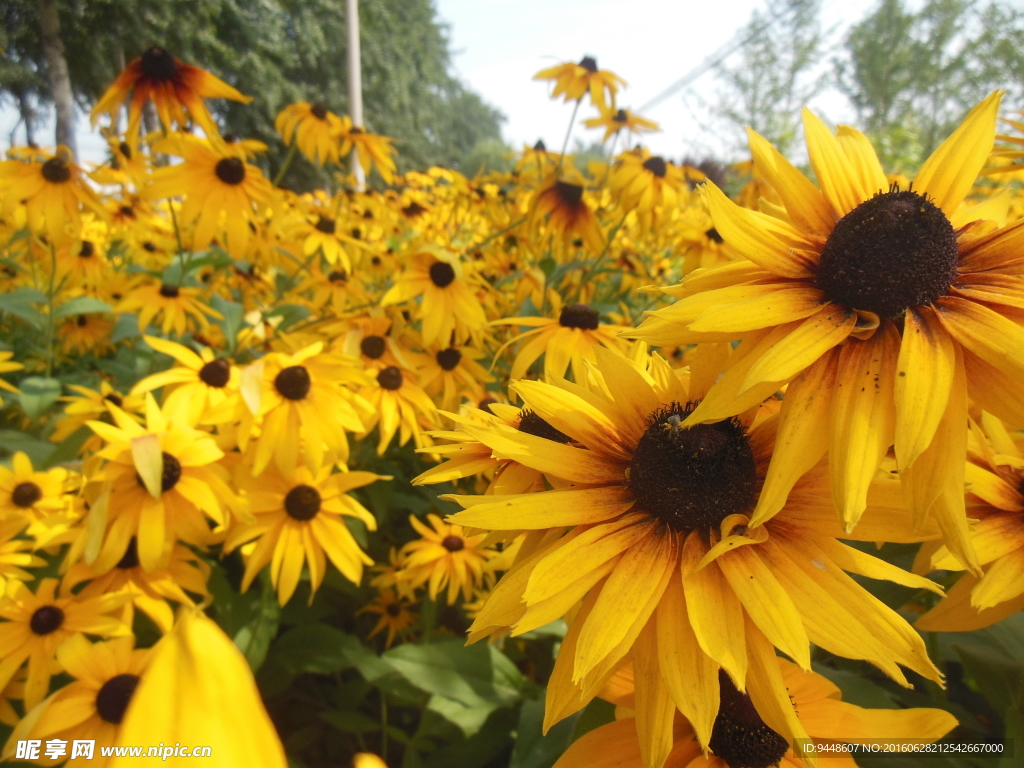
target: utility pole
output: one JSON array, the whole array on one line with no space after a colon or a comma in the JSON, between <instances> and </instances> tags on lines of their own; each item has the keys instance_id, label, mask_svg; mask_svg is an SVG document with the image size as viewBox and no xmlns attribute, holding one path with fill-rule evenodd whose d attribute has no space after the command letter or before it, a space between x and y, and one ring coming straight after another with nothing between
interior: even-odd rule
<instances>
[{"instance_id":1,"label":"utility pole","mask_svg":"<svg viewBox=\"0 0 1024 768\"><path fill-rule=\"evenodd\" d=\"M358 0L346 0L347 18L349 110L353 126L363 129L359 21L358 10ZM360 163L357 151L354 148L351 155L352 171L355 178L357 191L365 191L365 172Z\"/></svg>"}]
</instances>

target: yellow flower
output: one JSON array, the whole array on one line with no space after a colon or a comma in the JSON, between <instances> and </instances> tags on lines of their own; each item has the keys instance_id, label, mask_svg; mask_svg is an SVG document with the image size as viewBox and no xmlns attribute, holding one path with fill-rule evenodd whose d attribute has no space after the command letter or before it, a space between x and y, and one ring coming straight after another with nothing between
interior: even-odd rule
<instances>
[{"instance_id":1,"label":"yellow flower","mask_svg":"<svg viewBox=\"0 0 1024 768\"><path fill-rule=\"evenodd\" d=\"M623 129L636 134L659 131L660 127L657 123L634 114L628 109L601 108L599 116L585 120L584 125L591 128L605 127L605 133L602 139L602 144Z\"/></svg>"},{"instance_id":2,"label":"yellow flower","mask_svg":"<svg viewBox=\"0 0 1024 768\"><path fill-rule=\"evenodd\" d=\"M420 386L437 401L440 408L450 411L456 410L464 397L476 401L483 396L483 385L494 380L487 370L477 362L486 355L483 351L469 346L449 346L445 348L434 344L420 357L417 372Z\"/></svg>"},{"instance_id":3,"label":"yellow flower","mask_svg":"<svg viewBox=\"0 0 1024 768\"><path fill-rule=\"evenodd\" d=\"M742 361L722 377L684 427L735 415L792 381L808 383L786 393L779 428L788 435L773 460L781 467L774 479L784 486L828 453L834 501L847 529L853 529L865 508L867 489L890 446L894 447L900 477L920 521L937 515L956 558L978 576L981 570L969 536L963 491L968 399L1017 426L1024 425L1024 333L1016 308L1024 300L1014 244L1019 226L1004 227L1006 200L996 196L972 207L962 205L993 145L1000 92L981 102L922 166L909 189L891 187L866 136L844 125L836 136L809 110L803 112L810 161L821 187L816 186L757 134L749 131L754 162L783 203L765 202L765 213L736 206L710 181L702 187L717 233L749 259L697 271L668 293L682 300L653 314L633 335L653 343L670 345L741 340ZM766 520L784 504L786 490L775 484L755 512L754 522Z\"/></svg>"},{"instance_id":4,"label":"yellow flower","mask_svg":"<svg viewBox=\"0 0 1024 768\"><path fill-rule=\"evenodd\" d=\"M25 453L18 451L12 458L12 468L8 469L0 464L0 518L19 518L26 524L33 519L38 519L63 509L65 505L64 492L64 484L67 477L67 471L59 466L47 471L34 471L31 460Z\"/></svg>"},{"instance_id":5,"label":"yellow flower","mask_svg":"<svg viewBox=\"0 0 1024 768\"><path fill-rule=\"evenodd\" d=\"M135 650L133 637L122 637L92 644L81 634L75 634L57 649L57 658L63 668L74 680L31 709L17 726L4 747L3 759L13 758L18 740L33 739L45 740L58 739L66 741L69 747L77 739L93 739L98 747L108 747L117 743L119 728L140 681L145 674L151 657L151 650ZM93 758L78 757L67 762L70 766L87 765L106 766L110 760L95 749Z\"/></svg>"},{"instance_id":6,"label":"yellow flower","mask_svg":"<svg viewBox=\"0 0 1024 768\"><path fill-rule=\"evenodd\" d=\"M25 567L38 568L46 565L46 561L30 552L33 547L32 542L28 539L21 539L16 537L26 528L26 520L18 516L13 516L0 522L0 595L6 591L8 580L12 580L24 582L32 581L35 577L30 573L24 570Z\"/></svg>"},{"instance_id":7,"label":"yellow flower","mask_svg":"<svg viewBox=\"0 0 1024 768\"><path fill-rule=\"evenodd\" d=\"M0 618L7 620L0 624L0 689L4 688L27 658L28 668L24 699L26 710L34 708L47 694L56 650L63 642L77 633L108 637L129 636L131 629L110 615L130 598L125 595L104 595L88 598L67 594L63 597L56 597L57 579L42 579L34 595L22 582L10 582L5 596L0 599Z\"/></svg>"},{"instance_id":8,"label":"yellow flower","mask_svg":"<svg viewBox=\"0 0 1024 768\"><path fill-rule=\"evenodd\" d=\"M120 729L118 745L180 745L210 747L210 755L219 768L288 768L284 750L262 702L248 663L234 644L215 623L200 612L183 610L173 630L153 648L150 663L133 695ZM172 757L161 764L172 768L196 764L195 757ZM130 768L138 763L138 757L117 757L110 764L111 768Z\"/></svg>"},{"instance_id":9,"label":"yellow flower","mask_svg":"<svg viewBox=\"0 0 1024 768\"><path fill-rule=\"evenodd\" d=\"M12 361L14 353L7 351L0 351L0 373L5 373L13 371L21 370L25 367L21 363ZM20 391L17 388L0 378L0 390L17 393ZM3 401L0 397L0 406L3 406Z\"/></svg>"},{"instance_id":10,"label":"yellow flower","mask_svg":"<svg viewBox=\"0 0 1024 768\"><path fill-rule=\"evenodd\" d=\"M586 55L578 64L568 62L542 70L533 76L535 80L555 80L555 85L550 98L555 99L563 94L566 102L579 100L589 93L592 103L599 108L605 108L614 103L615 96L619 88L628 85L625 81L613 72L605 70L599 70L595 58Z\"/></svg>"},{"instance_id":11,"label":"yellow flower","mask_svg":"<svg viewBox=\"0 0 1024 768\"><path fill-rule=\"evenodd\" d=\"M678 205L686 187L682 172L678 167L658 156L652 156L645 150L622 153L616 160L610 174L609 185L614 194L618 195L621 206L629 211L635 209L642 216L657 207L667 212Z\"/></svg>"},{"instance_id":12,"label":"yellow flower","mask_svg":"<svg viewBox=\"0 0 1024 768\"><path fill-rule=\"evenodd\" d=\"M312 104L302 101L288 106L278 114L275 120L275 129L280 133L285 144L290 146L294 140L305 157L311 162L321 165L327 162L340 163L339 146L340 137L345 127L341 118L329 111L324 104L319 102Z\"/></svg>"},{"instance_id":13,"label":"yellow flower","mask_svg":"<svg viewBox=\"0 0 1024 768\"><path fill-rule=\"evenodd\" d=\"M311 226L303 243L303 254L307 257L311 256L319 251L329 264L333 265L339 262L346 272L352 272L352 266L347 252L342 246L342 242L337 232L338 224L337 220L323 214L319 214L317 222Z\"/></svg>"},{"instance_id":14,"label":"yellow flower","mask_svg":"<svg viewBox=\"0 0 1024 768\"><path fill-rule=\"evenodd\" d=\"M546 223L552 234L567 243L577 236L595 255L603 250L605 242L596 214L584 197L585 183L577 172L564 170L560 176L556 171L547 177L534 198L530 213L530 229L536 234L542 222Z\"/></svg>"},{"instance_id":15,"label":"yellow flower","mask_svg":"<svg viewBox=\"0 0 1024 768\"><path fill-rule=\"evenodd\" d=\"M486 562L497 553L482 546L485 535L467 536L461 526L444 523L437 515L431 513L426 516L432 527L428 527L411 514L408 521L422 538L406 543L402 550L403 563L400 578L415 589L427 584L430 600L436 600L439 593L447 587L447 604L453 605L461 590L463 601L470 601L475 590L482 583Z\"/></svg>"},{"instance_id":16,"label":"yellow flower","mask_svg":"<svg viewBox=\"0 0 1024 768\"><path fill-rule=\"evenodd\" d=\"M99 389L95 390L79 385L67 385L68 389L75 391L77 395L64 396L59 399L66 404L64 408L64 417L58 420L50 439L54 442L62 442L92 419L105 419L113 421L108 405L114 405L133 418L140 418L145 406L145 396L124 396L114 390L106 380L101 380ZM81 453L91 453L102 447L102 439L93 434L84 444Z\"/></svg>"},{"instance_id":17,"label":"yellow flower","mask_svg":"<svg viewBox=\"0 0 1024 768\"><path fill-rule=\"evenodd\" d=\"M371 406L371 411L365 422L365 431L370 432L376 425L379 429L378 454L382 455L397 432L399 436L399 445L404 445L412 438L418 448L429 442L420 430L421 422L434 426L436 407L419 385L415 383L415 374L390 365L377 372L374 382L361 390L361 394Z\"/></svg>"},{"instance_id":18,"label":"yellow flower","mask_svg":"<svg viewBox=\"0 0 1024 768\"><path fill-rule=\"evenodd\" d=\"M271 563L271 577L281 605L287 603L298 585L304 562L308 564L311 584L310 604L325 575L326 567L325 554L344 576L356 585L361 582L364 565L372 565L373 561L360 548L343 519L347 516L358 519L370 530L376 530L376 518L347 492L376 481L391 478L358 471L331 474L331 467L324 467L315 474L301 465L288 476L272 470L254 478L245 478L240 482L247 487L249 508L254 514L255 522L232 527L225 542L225 551L229 552L256 538L256 545L248 555L241 590L246 590L265 565Z\"/></svg>"},{"instance_id":19,"label":"yellow flower","mask_svg":"<svg viewBox=\"0 0 1024 768\"><path fill-rule=\"evenodd\" d=\"M113 348L108 340L114 330L115 324L113 320L101 314L81 314L67 319L61 323L57 332L63 350L66 354L74 352L80 355L92 352L98 356Z\"/></svg>"},{"instance_id":20,"label":"yellow flower","mask_svg":"<svg viewBox=\"0 0 1024 768\"><path fill-rule=\"evenodd\" d=\"M392 139L384 136L367 133L364 128L352 125L347 115L344 119L344 124L340 154L344 157L354 148L357 153L361 166L368 175L374 166L386 184L392 184L397 168L394 158L395 150L391 145Z\"/></svg>"},{"instance_id":21,"label":"yellow flower","mask_svg":"<svg viewBox=\"0 0 1024 768\"><path fill-rule=\"evenodd\" d=\"M367 613L377 614L380 618L367 637L372 638L381 632L387 630L385 648L390 648L396 637L403 634L408 628L416 623L417 617L410 609L410 604L406 599L398 595L393 589L383 588L371 602L357 611L356 615Z\"/></svg>"},{"instance_id":22,"label":"yellow flower","mask_svg":"<svg viewBox=\"0 0 1024 768\"><path fill-rule=\"evenodd\" d=\"M139 329L144 332L155 319L162 314L161 331L167 335L173 330L179 338L185 334L190 324L204 331L208 326L207 317L221 318L220 313L204 304L197 298L200 292L198 288L181 287L165 283L150 282L134 288L120 302L115 309L118 313L137 312Z\"/></svg>"}]
</instances>

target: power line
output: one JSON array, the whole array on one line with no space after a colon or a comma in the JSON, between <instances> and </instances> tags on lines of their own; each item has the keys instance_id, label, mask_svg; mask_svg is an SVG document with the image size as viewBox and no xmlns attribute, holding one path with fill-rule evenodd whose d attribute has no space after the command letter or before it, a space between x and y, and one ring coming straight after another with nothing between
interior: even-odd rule
<instances>
[{"instance_id":1,"label":"power line","mask_svg":"<svg viewBox=\"0 0 1024 768\"><path fill-rule=\"evenodd\" d=\"M637 110L637 114L644 114L668 98L691 84L704 74L720 64L737 50L766 30L788 12L796 8L796 3L786 3L782 8L778 10L756 28L744 36L738 31L733 38L707 57L697 66Z\"/></svg>"}]
</instances>

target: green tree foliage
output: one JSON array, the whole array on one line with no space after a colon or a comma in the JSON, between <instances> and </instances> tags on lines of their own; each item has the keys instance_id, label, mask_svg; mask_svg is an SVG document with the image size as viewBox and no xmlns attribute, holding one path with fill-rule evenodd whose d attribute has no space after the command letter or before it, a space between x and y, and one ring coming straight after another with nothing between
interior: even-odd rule
<instances>
[{"instance_id":1,"label":"green tree foliage","mask_svg":"<svg viewBox=\"0 0 1024 768\"><path fill-rule=\"evenodd\" d=\"M347 112L346 19L344 2L329 0L61 0L62 31L76 99L88 110L125 64L152 44L162 45L182 59L208 69L255 99L252 107L226 102L214 105L226 131L262 140L270 145L269 169L274 172L283 158L283 148L272 125L278 110L296 100L321 101L338 114ZM447 32L437 19L433 0L360 0L364 117L368 129L397 138L404 168L459 164L479 143L500 140L500 114L451 75ZM20 92L36 104L49 102L35 0L5 0L2 12L0 87L17 105ZM311 170L298 163L288 180L297 187L312 182Z\"/></svg>"},{"instance_id":2,"label":"green tree foliage","mask_svg":"<svg viewBox=\"0 0 1024 768\"><path fill-rule=\"evenodd\" d=\"M873 140L886 169L912 172L957 125L968 109L995 88L1007 88L1010 101L1019 103L1024 91L1024 12L993 3L986 6L967 0L927 0L919 10L912 10L904 0L882 0L874 11L850 30L845 41L846 58L835 61L838 85L856 108L860 124Z\"/></svg>"}]
</instances>

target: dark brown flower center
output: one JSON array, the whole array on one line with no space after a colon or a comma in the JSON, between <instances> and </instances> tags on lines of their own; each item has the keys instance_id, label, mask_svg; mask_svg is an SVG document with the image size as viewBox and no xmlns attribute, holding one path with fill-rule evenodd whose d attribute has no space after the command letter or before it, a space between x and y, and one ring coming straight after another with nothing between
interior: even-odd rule
<instances>
[{"instance_id":1,"label":"dark brown flower center","mask_svg":"<svg viewBox=\"0 0 1024 768\"><path fill-rule=\"evenodd\" d=\"M596 310L585 304L571 304L563 307L560 313L559 322L563 327L574 328L578 328L584 330L596 330L599 326L600 313Z\"/></svg>"},{"instance_id":2,"label":"dark brown flower center","mask_svg":"<svg viewBox=\"0 0 1024 768\"><path fill-rule=\"evenodd\" d=\"M403 214L410 218L414 218L426 212L426 208L415 201L404 207L402 209Z\"/></svg>"},{"instance_id":3,"label":"dark brown flower center","mask_svg":"<svg viewBox=\"0 0 1024 768\"><path fill-rule=\"evenodd\" d=\"M569 444L573 439L557 429L533 411L525 408L520 413L520 421L517 427L518 431L562 444Z\"/></svg>"},{"instance_id":4,"label":"dark brown flower center","mask_svg":"<svg viewBox=\"0 0 1024 768\"><path fill-rule=\"evenodd\" d=\"M630 468L629 481L640 509L654 515L675 531L687 531L699 528L716 528L727 515L749 511L755 500L757 481L756 463L744 427L735 419L683 428L679 425L693 410L695 403L681 404L677 402L652 414L647 428L636 446Z\"/></svg>"},{"instance_id":5,"label":"dark brown flower center","mask_svg":"<svg viewBox=\"0 0 1024 768\"><path fill-rule=\"evenodd\" d=\"M199 377L204 383L211 387L222 388L227 384L230 378L230 363L225 358L219 358L205 364L200 370Z\"/></svg>"},{"instance_id":6,"label":"dark brown flower center","mask_svg":"<svg viewBox=\"0 0 1024 768\"><path fill-rule=\"evenodd\" d=\"M478 405L479 409L487 412L493 415L493 411L491 406L499 402L499 401L490 397L486 397L480 401Z\"/></svg>"},{"instance_id":7,"label":"dark brown flower center","mask_svg":"<svg viewBox=\"0 0 1024 768\"><path fill-rule=\"evenodd\" d=\"M444 288L451 284L456 278L456 274L454 268L447 262L438 261L431 265L429 269L429 275L432 282L439 288Z\"/></svg>"},{"instance_id":8,"label":"dark brown flower center","mask_svg":"<svg viewBox=\"0 0 1024 768\"><path fill-rule=\"evenodd\" d=\"M712 227L705 232L706 237L713 242L721 244L724 240L715 227Z\"/></svg>"},{"instance_id":9,"label":"dark brown flower center","mask_svg":"<svg viewBox=\"0 0 1024 768\"><path fill-rule=\"evenodd\" d=\"M926 305L946 294L956 276L958 255L956 234L947 216L929 200L913 191L894 188L866 201L840 219L827 241L820 257L817 280L819 286L831 300L852 308L871 311L882 317L898 317L910 307Z\"/></svg>"},{"instance_id":10,"label":"dark brown flower center","mask_svg":"<svg viewBox=\"0 0 1024 768\"><path fill-rule=\"evenodd\" d=\"M465 548L465 543L462 537L454 535L449 535L444 538L441 543L445 549L452 553L460 551Z\"/></svg>"},{"instance_id":11,"label":"dark brown flower center","mask_svg":"<svg viewBox=\"0 0 1024 768\"><path fill-rule=\"evenodd\" d=\"M348 273L342 269L333 269L327 277L327 281L334 283L348 283Z\"/></svg>"},{"instance_id":12,"label":"dark brown flower center","mask_svg":"<svg viewBox=\"0 0 1024 768\"><path fill-rule=\"evenodd\" d=\"M182 467L178 459L172 455L166 452L162 452L161 492L165 492L170 491L180 479L182 475ZM136 478L138 485L144 488L146 487L141 475L136 472Z\"/></svg>"},{"instance_id":13,"label":"dark brown flower center","mask_svg":"<svg viewBox=\"0 0 1024 768\"><path fill-rule=\"evenodd\" d=\"M95 253L95 247L92 241L87 240L83 240L79 251L78 256L82 258L91 258Z\"/></svg>"},{"instance_id":14,"label":"dark brown flower center","mask_svg":"<svg viewBox=\"0 0 1024 768\"><path fill-rule=\"evenodd\" d=\"M628 122L628 113L623 109L619 109L613 117L612 120L619 123L624 123Z\"/></svg>"},{"instance_id":15,"label":"dark brown flower center","mask_svg":"<svg viewBox=\"0 0 1024 768\"><path fill-rule=\"evenodd\" d=\"M304 399L309 393L311 386L311 378L306 368L300 365L285 367L276 376L274 382L275 387L282 397L295 401Z\"/></svg>"},{"instance_id":16,"label":"dark brown flower center","mask_svg":"<svg viewBox=\"0 0 1024 768\"><path fill-rule=\"evenodd\" d=\"M386 613L391 617L394 618L398 617L401 612L401 606L397 603L390 603L385 609Z\"/></svg>"},{"instance_id":17,"label":"dark brown flower center","mask_svg":"<svg viewBox=\"0 0 1024 768\"><path fill-rule=\"evenodd\" d=\"M151 79L164 81L173 79L177 75L178 65L174 57L166 50L158 46L152 46L143 53L141 60L141 68L144 76Z\"/></svg>"},{"instance_id":18,"label":"dark brown flower center","mask_svg":"<svg viewBox=\"0 0 1024 768\"><path fill-rule=\"evenodd\" d=\"M316 516L321 507L321 497L317 489L308 485L300 485L291 489L285 497L284 502L285 511L292 518L299 521L307 521Z\"/></svg>"},{"instance_id":19,"label":"dark brown flower center","mask_svg":"<svg viewBox=\"0 0 1024 768\"><path fill-rule=\"evenodd\" d=\"M314 228L323 233L332 235L335 233L336 223L334 219L329 217L319 216L318 220Z\"/></svg>"},{"instance_id":20,"label":"dark brown flower center","mask_svg":"<svg viewBox=\"0 0 1024 768\"><path fill-rule=\"evenodd\" d=\"M116 725L121 723L137 686L141 678L136 675L126 673L115 676L106 681L97 694L95 705L97 712L103 721Z\"/></svg>"},{"instance_id":21,"label":"dark brown flower center","mask_svg":"<svg viewBox=\"0 0 1024 768\"><path fill-rule=\"evenodd\" d=\"M659 178L664 178L667 172L667 165L665 160L659 156L653 156L643 162L643 167Z\"/></svg>"},{"instance_id":22,"label":"dark brown flower center","mask_svg":"<svg viewBox=\"0 0 1024 768\"><path fill-rule=\"evenodd\" d=\"M240 184L245 179L246 173L245 165L241 159L236 157L222 158L217 164L215 168L215 172L218 178L226 184L233 185Z\"/></svg>"},{"instance_id":23,"label":"dark brown flower center","mask_svg":"<svg viewBox=\"0 0 1024 768\"><path fill-rule=\"evenodd\" d=\"M71 169L66 161L59 157L55 157L46 161L42 166L41 173L46 180L52 183L64 183L70 180L71 176Z\"/></svg>"},{"instance_id":24,"label":"dark brown flower center","mask_svg":"<svg viewBox=\"0 0 1024 768\"><path fill-rule=\"evenodd\" d=\"M584 190L582 186L563 181L555 181L555 188L559 196L564 203L569 206L577 206L581 203Z\"/></svg>"},{"instance_id":25,"label":"dark brown flower center","mask_svg":"<svg viewBox=\"0 0 1024 768\"><path fill-rule=\"evenodd\" d=\"M451 371L457 367L461 361L462 357L462 353L456 348L452 347L444 350L439 351L436 355L436 362L446 371Z\"/></svg>"},{"instance_id":26,"label":"dark brown flower center","mask_svg":"<svg viewBox=\"0 0 1024 768\"><path fill-rule=\"evenodd\" d=\"M109 402L118 407L121 407L123 404L123 400L121 396L115 393L111 393L103 397L105 401Z\"/></svg>"},{"instance_id":27,"label":"dark brown flower center","mask_svg":"<svg viewBox=\"0 0 1024 768\"><path fill-rule=\"evenodd\" d=\"M379 359L384 353L386 349L386 340L381 336L377 335L365 336L360 343L360 350L362 354L371 359Z\"/></svg>"},{"instance_id":28,"label":"dark brown flower center","mask_svg":"<svg viewBox=\"0 0 1024 768\"><path fill-rule=\"evenodd\" d=\"M31 631L35 634L42 636L50 634L61 628L65 619L65 615L62 609L53 605L48 605L38 608L32 615L29 623Z\"/></svg>"},{"instance_id":29,"label":"dark brown flower center","mask_svg":"<svg viewBox=\"0 0 1024 768\"><path fill-rule=\"evenodd\" d=\"M122 570L128 570L138 567L140 563L139 559L138 550L137 537L132 536L121 559L115 567Z\"/></svg>"},{"instance_id":30,"label":"dark brown flower center","mask_svg":"<svg viewBox=\"0 0 1024 768\"><path fill-rule=\"evenodd\" d=\"M394 366L388 366L380 371L377 376L378 383L382 388L393 391L400 389L403 383L403 376L400 370Z\"/></svg>"},{"instance_id":31,"label":"dark brown flower center","mask_svg":"<svg viewBox=\"0 0 1024 768\"><path fill-rule=\"evenodd\" d=\"M122 155L127 159L132 159L132 151L130 145L126 142L119 142L118 148Z\"/></svg>"},{"instance_id":32,"label":"dark brown flower center","mask_svg":"<svg viewBox=\"0 0 1024 768\"><path fill-rule=\"evenodd\" d=\"M30 508L43 497L42 491L38 485L32 482L27 481L19 484L15 487L11 495L11 500L14 505L20 508Z\"/></svg>"},{"instance_id":33,"label":"dark brown flower center","mask_svg":"<svg viewBox=\"0 0 1024 768\"><path fill-rule=\"evenodd\" d=\"M546 146L543 140L539 140L535 144L533 148L535 151L542 152L546 152Z\"/></svg>"},{"instance_id":34,"label":"dark brown flower center","mask_svg":"<svg viewBox=\"0 0 1024 768\"><path fill-rule=\"evenodd\" d=\"M785 738L767 726L756 710L749 696L739 691L725 672L719 670L720 704L709 744L711 751L731 768L766 768L777 765L788 750L788 744Z\"/></svg>"},{"instance_id":35,"label":"dark brown flower center","mask_svg":"<svg viewBox=\"0 0 1024 768\"><path fill-rule=\"evenodd\" d=\"M328 110L326 105L320 101L310 106L310 111L318 120L326 120Z\"/></svg>"},{"instance_id":36,"label":"dark brown flower center","mask_svg":"<svg viewBox=\"0 0 1024 768\"><path fill-rule=\"evenodd\" d=\"M180 294L180 289L176 286L166 284L162 284L159 290L159 294L165 298L177 298Z\"/></svg>"},{"instance_id":37,"label":"dark brown flower center","mask_svg":"<svg viewBox=\"0 0 1024 768\"><path fill-rule=\"evenodd\" d=\"M579 62L579 66L591 73L596 73L598 69L595 58L590 56L586 56Z\"/></svg>"},{"instance_id":38,"label":"dark brown flower center","mask_svg":"<svg viewBox=\"0 0 1024 768\"><path fill-rule=\"evenodd\" d=\"M79 315L76 320L76 325L80 328L87 326L89 321L87 315Z\"/></svg>"},{"instance_id":39,"label":"dark brown flower center","mask_svg":"<svg viewBox=\"0 0 1024 768\"><path fill-rule=\"evenodd\" d=\"M136 218L134 210L131 206L124 205L119 208L120 214L126 217L134 219Z\"/></svg>"}]
</instances>

